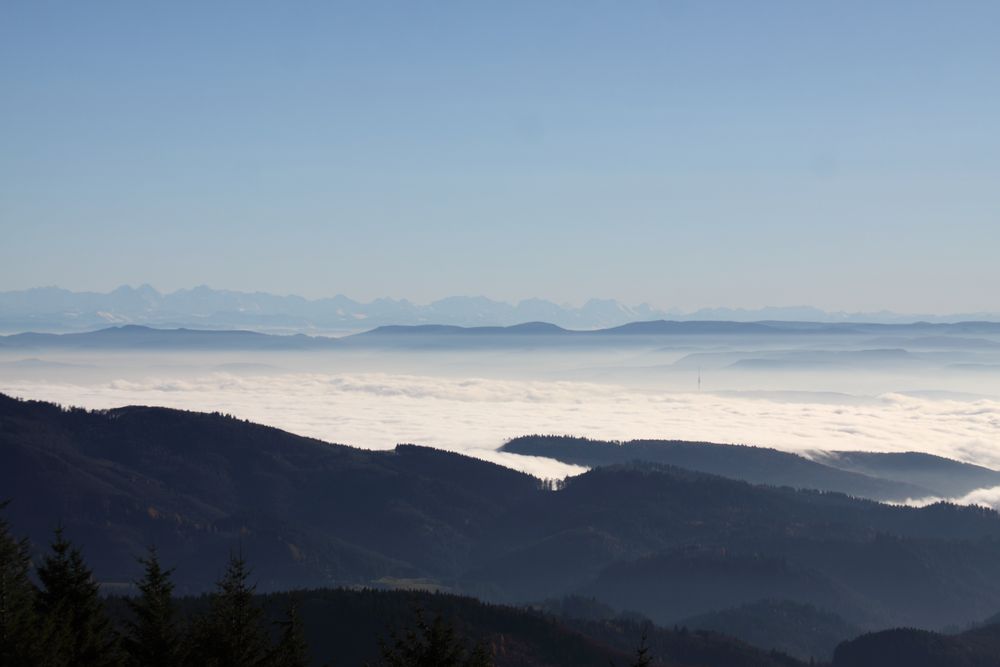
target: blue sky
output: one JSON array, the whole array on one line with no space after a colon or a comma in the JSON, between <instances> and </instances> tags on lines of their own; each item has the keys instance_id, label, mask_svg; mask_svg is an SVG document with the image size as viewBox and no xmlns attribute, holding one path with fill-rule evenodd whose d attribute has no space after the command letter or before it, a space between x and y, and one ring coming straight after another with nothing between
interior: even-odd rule
<instances>
[{"instance_id":1,"label":"blue sky","mask_svg":"<svg viewBox=\"0 0 1000 667\"><path fill-rule=\"evenodd\" d=\"M205 283L213 287L369 298L387 295L425 301L452 294L479 294L510 300L536 296L577 303L591 296L680 307L810 304L829 309L941 313L999 309L1000 261L1000 3L992 2L547 2L87 3L5 2L0 11L0 290L49 285L98 290L146 282L165 290Z\"/></svg>"}]
</instances>

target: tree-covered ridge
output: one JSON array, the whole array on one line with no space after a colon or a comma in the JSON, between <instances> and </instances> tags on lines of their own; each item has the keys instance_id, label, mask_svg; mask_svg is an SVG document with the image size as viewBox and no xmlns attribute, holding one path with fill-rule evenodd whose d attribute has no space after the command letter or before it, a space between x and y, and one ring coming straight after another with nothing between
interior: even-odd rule
<instances>
[{"instance_id":1,"label":"tree-covered ridge","mask_svg":"<svg viewBox=\"0 0 1000 667\"><path fill-rule=\"evenodd\" d=\"M99 587L79 548L67 540L60 528L32 578L30 557L21 542L12 535L5 520L0 519L0 664L21 667L163 667L307 667L309 660L294 608L290 608L276 642L271 641L245 560L233 555L209 599L208 609L181 621L169 571L162 568L154 549L142 560L144 574L135 584L138 594L118 605L125 612L117 625L108 611L107 602L99 595Z\"/></svg>"},{"instance_id":2,"label":"tree-covered ridge","mask_svg":"<svg viewBox=\"0 0 1000 667\"><path fill-rule=\"evenodd\" d=\"M839 645L834 654L833 667L882 667L886 665L905 665L915 667L994 667L1000 663L1000 625L992 624L957 634L950 635L910 628L900 628L867 634Z\"/></svg>"},{"instance_id":3,"label":"tree-covered ridge","mask_svg":"<svg viewBox=\"0 0 1000 667\"><path fill-rule=\"evenodd\" d=\"M142 574L133 556L155 543L164 562L175 566L178 594L207 591L219 577L217 566L240 543L255 564L259 591L338 586L413 587L452 591L492 601L520 604L574 594L594 596L620 610L635 610L668 627L682 619L777 598L831 612L865 631L905 624L929 628L968 624L1000 609L1000 516L990 510L942 504L921 508L891 506L838 494L757 485L667 465L639 463L601 467L550 488L535 478L471 458L412 445L381 452L332 445L220 415L141 407L91 412L0 397L0 488L17 499L7 511L16 532L28 535L37 555L54 525L63 521L67 536L85 545L95 576L107 587L124 586Z\"/></svg>"},{"instance_id":4,"label":"tree-covered ridge","mask_svg":"<svg viewBox=\"0 0 1000 667\"><path fill-rule=\"evenodd\" d=\"M844 641L860 635L859 629L836 614L808 604L801 604L779 599L764 599L737 607L713 611L683 619L679 623L686 627L713 631L739 638L755 646L776 648L794 656L804 659L815 658L830 659L835 648Z\"/></svg>"},{"instance_id":5,"label":"tree-covered ridge","mask_svg":"<svg viewBox=\"0 0 1000 667\"><path fill-rule=\"evenodd\" d=\"M906 453L819 452L810 458L761 446L666 440L605 441L571 436L531 435L512 439L503 445L502 451L526 455L547 457L568 463L590 467L625 464L638 460L675 466L753 483L839 492L858 497L897 502L918 498L962 496L976 489L1000 485L1000 472L969 464L924 454Z\"/></svg>"},{"instance_id":6,"label":"tree-covered ridge","mask_svg":"<svg viewBox=\"0 0 1000 667\"><path fill-rule=\"evenodd\" d=\"M37 585L30 575L31 563L22 542L14 538L4 520L0 522L0 665L54 667L305 667L310 664L369 665L380 667L497 667L601 664L682 666L691 664L775 667L797 663L727 638L656 629L654 645L647 643L648 630L619 625L618 632L641 637L631 662L627 651L614 648L622 640L607 636L608 624L597 640L537 612L486 604L459 596L400 591L348 590L307 590L257 596L250 567L241 555L232 554L212 593L199 597L175 598L171 570L162 567L155 549L139 560L144 572L135 583L136 596L106 600L98 596L98 587L80 551L58 531L37 572Z\"/></svg>"}]
</instances>

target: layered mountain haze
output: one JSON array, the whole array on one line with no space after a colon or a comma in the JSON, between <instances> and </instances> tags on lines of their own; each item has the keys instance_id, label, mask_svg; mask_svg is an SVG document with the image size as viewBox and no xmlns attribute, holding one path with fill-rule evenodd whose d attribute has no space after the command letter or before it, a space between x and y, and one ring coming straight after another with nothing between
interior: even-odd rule
<instances>
[{"instance_id":1,"label":"layered mountain haze","mask_svg":"<svg viewBox=\"0 0 1000 667\"><path fill-rule=\"evenodd\" d=\"M0 292L0 332L42 331L47 332L84 331L110 325L139 324L160 327L184 327L210 329L251 329L281 333L350 333L385 325L409 325L506 326L539 320L568 328L589 329L612 327L640 320L761 321L908 323L913 321L950 322L977 320L1000 321L1000 313L973 313L946 315L920 314L827 312L814 307L710 308L687 311L654 307L648 304L628 305L618 300L593 298L576 307L534 297L511 303L481 297L453 296L420 305L405 299L383 298L364 303L342 295L308 300L301 296L214 289L204 286L163 293L146 284L138 287L122 286L108 293L72 291L55 287Z\"/></svg>"},{"instance_id":2,"label":"layered mountain haze","mask_svg":"<svg viewBox=\"0 0 1000 667\"><path fill-rule=\"evenodd\" d=\"M256 563L260 586L266 590L322 585L431 586L515 604L574 594L597 597L617 609L638 611L667 626L684 618L776 598L827 610L859 628L876 629L902 624L930 628L971 623L997 612L1000 600L1000 516L991 510L936 504L922 509L887 505L839 494L762 485L649 462L600 467L553 487L529 476L472 458L411 445L380 453L320 442L222 415L138 407L92 412L0 397L0 486L16 500L6 511L15 529L30 536L37 548L57 522L84 545L100 581L125 583L137 575L134 555L152 542L176 569L183 590L202 591L216 574L215 560L239 542Z\"/></svg>"},{"instance_id":3,"label":"layered mountain haze","mask_svg":"<svg viewBox=\"0 0 1000 667\"><path fill-rule=\"evenodd\" d=\"M225 412L322 439L377 449L413 442L469 454L551 479L581 472L590 464L502 449L504 442L525 434L570 434L602 440L665 439L759 445L814 458L834 452L921 452L990 468L1000 467L995 441L1000 413L1000 324L985 322L887 324L870 323L702 322L650 321L591 331L573 330L542 322L502 327L465 328L448 325L388 326L345 337L266 334L243 330L158 329L133 325L69 334L18 334L0 337L0 390L19 396L99 409L138 404ZM971 486L962 472L954 486L910 484L903 493L882 494L846 486L837 490L900 502L927 502L943 498L994 505L996 483L984 477ZM856 459L841 467L852 473L884 478L869 467L877 462ZM889 334L904 348L871 348ZM884 484L906 482L888 476ZM907 472L921 480L916 466Z\"/></svg>"},{"instance_id":4,"label":"layered mountain haze","mask_svg":"<svg viewBox=\"0 0 1000 667\"><path fill-rule=\"evenodd\" d=\"M471 635L508 643L519 657L498 653L496 665L547 664L554 645L577 652L579 665L624 655L643 622L667 665L797 665L804 661L880 654L886 642L931 642L945 654L994 655L956 635L877 635L848 644L860 634L906 624L932 633L977 622L1000 610L1000 518L1000 459L995 445L1000 421L1000 322L694 321L655 319L588 329L535 320L507 325L391 324L339 335L129 324L65 333L20 332L0 337L0 390L10 395L0 401L0 488L15 501L6 513L38 554L51 527L61 523L82 543L105 591L127 591L136 574L134 557L151 542L176 569L181 592L198 593L209 588L219 561L238 544L253 558L261 590L332 587L443 591L514 606L494 611L462 596L451 607L490 619L464 628ZM350 655L372 655L371 636L345 640ZM359 602L325 589L313 595L346 608ZM556 621L525 608L555 610ZM318 601L323 617L341 613ZM321 631L309 643L326 647Z\"/></svg>"},{"instance_id":5,"label":"layered mountain haze","mask_svg":"<svg viewBox=\"0 0 1000 667\"><path fill-rule=\"evenodd\" d=\"M221 3L0 3L0 667L1000 667L1000 113L1000 2L387 2Z\"/></svg>"}]
</instances>

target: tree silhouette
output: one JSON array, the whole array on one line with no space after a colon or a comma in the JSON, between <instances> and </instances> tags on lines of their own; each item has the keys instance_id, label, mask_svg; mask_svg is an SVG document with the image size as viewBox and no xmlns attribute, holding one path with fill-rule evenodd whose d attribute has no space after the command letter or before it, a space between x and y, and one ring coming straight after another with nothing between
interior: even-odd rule
<instances>
[{"instance_id":1,"label":"tree silhouette","mask_svg":"<svg viewBox=\"0 0 1000 667\"><path fill-rule=\"evenodd\" d=\"M193 654L190 660L193 664L215 667L254 667L267 664L270 652L268 639L262 625L262 611L254 599L255 586L249 583L250 570L241 554L231 556L226 572L217 583L216 590L211 597L210 609L206 617L199 619L192 630L193 640Z\"/></svg>"},{"instance_id":2,"label":"tree silhouette","mask_svg":"<svg viewBox=\"0 0 1000 667\"><path fill-rule=\"evenodd\" d=\"M306 667L310 664L308 648L301 619L298 612L298 608L295 598L291 596L286 612L286 616L284 620L276 622L281 630L278 642L272 655L271 663L272 667Z\"/></svg>"},{"instance_id":3,"label":"tree silhouette","mask_svg":"<svg viewBox=\"0 0 1000 667\"><path fill-rule=\"evenodd\" d=\"M34 606L36 591L29 577L31 565L27 539L16 540L10 533L6 519L0 518L0 665L21 665L36 664L38 660L37 650L38 646L37 617ZM0 511L9 503L1 502Z\"/></svg>"},{"instance_id":4,"label":"tree silhouette","mask_svg":"<svg viewBox=\"0 0 1000 667\"><path fill-rule=\"evenodd\" d=\"M80 667L109 667L123 664L117 637L105 613L99 594L99 589L79 550L70 543L58 528L50 552L37 572L42 585L39 597L39 609L46 618L45 652L52 663Z\"/></svg>"},{"instance_id":5,"label":"tree silhouette","mask_svg":"<svg viewBox=\"0 0 1000 667\"><path fill-rule=\"evenodd\" d=\"M143 578L136 583L140 593L139 597L126 601L134 618L127 623L127 636L124 643L129 657L128 663L137 667L173 667L181 662L181 634L177 625L175 604L172 599L173 585L170 578L173 570L164 570L160 565L155 548L150 547L147 557L138 559L145 567Z\"/></svg>"},{"instance_id":6,"label":"tree silhouette","mask_svg":"<svg viewBox=\"0 0 1000 667\"><path fill-rule=\"evenodd\" d=\"M459 638L453 626L447 622L439 613L431 623L426 623L422 609L415 610L416 622L402 636L392 633L392 645L388 646L381 642L382 656L381 664L385 667L492 667L493 661L485 647L481 644L469 652Z\"/></svg>"},{"instance_id":7,"label":"tree silhouette","mask_svg":"<svg viewBox=\"0 0 1000 667\"><path fill-rule=\"evenodd\" d=\"M648 627L644 627L641 635L639 644L636 649L636 655L630 667L649 667L654 663L648 645Z\"/></svg>"}]
</instances>

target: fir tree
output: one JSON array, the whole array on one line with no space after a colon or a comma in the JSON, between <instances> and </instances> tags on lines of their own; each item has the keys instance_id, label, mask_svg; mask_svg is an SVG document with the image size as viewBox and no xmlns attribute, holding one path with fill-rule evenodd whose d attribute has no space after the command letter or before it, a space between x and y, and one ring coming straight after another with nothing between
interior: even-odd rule
<instances>
[{"instance_id":1,"label":"fir tree","mask_svg":"<svg viewBox=\"0 0 1000 667\"><path fill-rule=\"evenodd\" d=\"M267 637L262 625L262 611L256 604L254 598L255 586L249 583L250 570L241 555L231 557L226 571L217 584L217 588L211 597L211 606L207 616L199 621L194 628L194 648L189 663L208 667L254 667L267 664L270 652Z\"/></svg>"},{"instance_id":2,"label":"fir tree","mask_svg":"<svg viewBox=\"0 0 1000 667\"><path fill-rule=\"evenodd\" d=\"M127 625L128 633L125 643L130 665L137 667L174 667L181 662L180 637L176 617L176 610L172 597L174 587L170 578L173 571L162 569L154 548L150 548L147 557L138 559L145 567L143 578L136 583L141 595L127 601L134 618Z\"/></svg>"},{"instance_id":3,"label":"fir tree","mask_svg":"<svg viewBox=\"0 0 1000 667\"><path fill-rule=\"evenodd\" d=\"M416 624L401 636L393 634L392 646L382 645L382 666L387 667L492 667L493 662L484 646L480 645L471 652L467 651L454 629L439 613L429 625L425 620L422 610L416 609Z\"/></svg>"},{"instance_id":4,"label":"fir tree","mask_svg":"<svg viewBox=\"0 0 1000 667\"><path fill-rule=\"evenodd\" d=\"M0 665L24 665L39 663L37 652L38 646L37 619L34 606L36 591L29 577L31 565L27 539L16 540L10 533L9 524L0 517ZM4 509L8 503L4 502L0 504L0 510Z\"/></svg>"},{"instance_id":5,"label":"fir tree","mask_svg":"<svg viewBox=\"0 0 1000 667\"><path fill-rule=\"evenodd\" d=\"M639 644L636 649L636 656L630 667L650 667L653 663L652 657L648 645L648 628L644 627L641 636Z\"/></svg>"},{"instance_id":6,"label":"fir tree","mask_svg":"<svg viewBox=\"0 0 1000 667\"><path fill-rule=\"evenodd\" d=\"M307 644L301 619L298 613L298 606L293 596L289 601L285 619L276 623L280 628L280 635L278 644L273 653L271 663L272 667L307 667L310 663Z\"/></svg>"},{"instance_id":7,"label":"fir tree","mask_svg":"<svg viewBox=\"0 0 1000 667\"><path fill-rule=\"evenodd\" d=\"M50 553L37 572L42 585L39 597L39 608L45 618L46 634L45 652L52 663L70 665L74 667L109 667L123 664L116 637L99 597L99 589L79 550L66 539L61 529L57 529Z\"/></svg>"}]
</instances>

